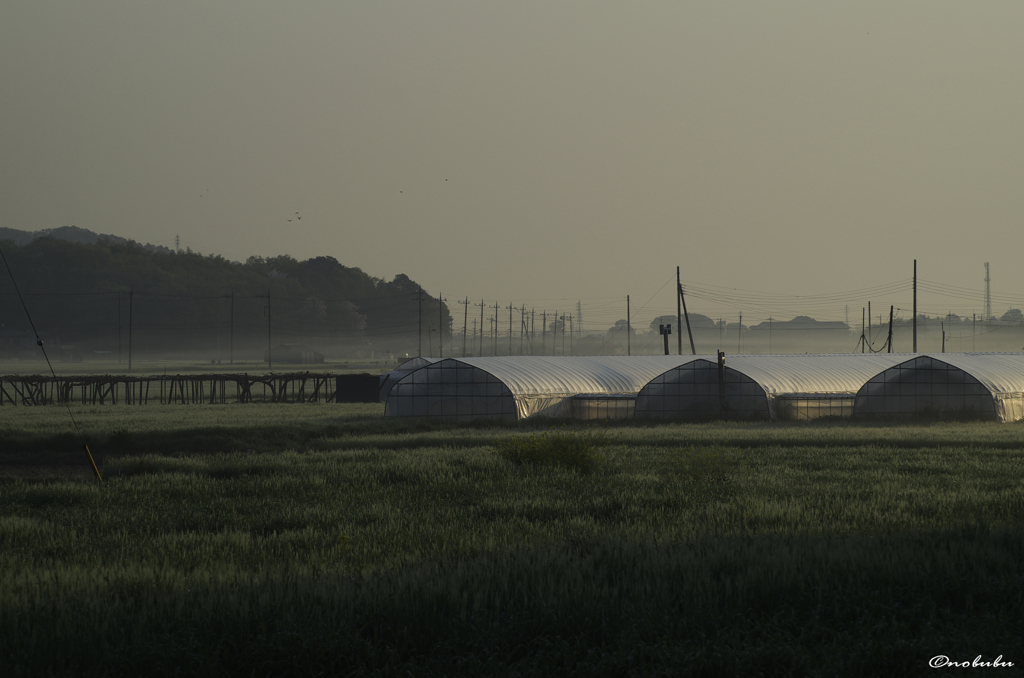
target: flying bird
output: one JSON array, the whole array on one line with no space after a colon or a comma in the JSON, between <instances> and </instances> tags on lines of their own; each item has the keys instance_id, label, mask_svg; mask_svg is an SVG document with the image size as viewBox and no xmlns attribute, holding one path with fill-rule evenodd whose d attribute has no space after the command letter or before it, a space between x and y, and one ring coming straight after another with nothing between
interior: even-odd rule
<instances>
[{"instance_id":1,"label":"flying bird","mask_svg":"<svg viewBox=\"0 0 1024 678\"><path fill-rule=\"evenodd\" d=\"M292 219L288 219L287 222L290 223L293 221Z\"/></svg>"}]
</instances>

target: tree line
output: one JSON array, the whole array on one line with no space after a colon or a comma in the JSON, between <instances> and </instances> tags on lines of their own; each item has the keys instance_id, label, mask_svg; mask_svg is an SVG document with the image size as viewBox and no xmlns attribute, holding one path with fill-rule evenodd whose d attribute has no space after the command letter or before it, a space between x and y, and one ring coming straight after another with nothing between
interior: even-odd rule
<instances>
[{"instance_id":1,"label":"tree line","mask_svg":"<svg viewBox=\"0 0 1024 678\"><path fill-rule=\"evenodd\" d=\"M4 254L37 328L49 346L57 342L65 350L86 356L101 351L125 350L129 337L137 356L201 352L205 357L215 350L225 363L231 351L236 359L260 359L269 342L303 344L322 352L359 357L416 354L421 316L435 340L439 324L444 340L450 340L451 318L447 307L421 290L419 285L403 273L388 281L368 275L357 267L345 266L329 255L301 261L287 255L250 258L243 263L230 261L222 256L144 247L133 241L117 242L101 238L95 243L72 242L43 236L20 245L12 240L0 240ZM0 290L0 353L16 350L18 335L30 327L10 277L4 270Z\"/></svg>"}]
</instances>

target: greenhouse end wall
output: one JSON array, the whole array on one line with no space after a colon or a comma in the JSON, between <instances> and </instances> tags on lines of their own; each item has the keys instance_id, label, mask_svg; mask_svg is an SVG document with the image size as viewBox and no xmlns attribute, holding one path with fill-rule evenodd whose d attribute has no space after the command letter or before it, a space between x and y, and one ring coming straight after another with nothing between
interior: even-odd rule
<instances>
[{"instance_id":1,"label":"greenhouse end wall","mask_svg":"<svg viewBox=\"0 0 1024 678\"><path fill-rule=\"evenodd\" d=\"M930 356L919 356L885 370L868 381L856 394L854 405L854 416L906 417L940 414L1007 420L997 415L995 398L988 388L975 377L960 368Z\"/></svg>"},{"instance_id":2,"label":"greenhouse end wall","mask_svg":"<svg viewBox=\"0 0 1024 678\"><path fill-rule=\"evenodd\" d=\"M725 366L720 389L719 365L704 359L699 359L668 371L651 380L637 395L633 417L638 419L653 418L699 420L722 417L747 419L752 418L769 418L768 398L765 391L756 381L738 371Z\"/></svg>"},{"instance_id":3,"label":"greenhouse end wall","mask_svg":"<svg viewBox=\"0 0 1024 678\"><path fill-rule=\"evenodd\" d=\"M456 422L466 422L478 419L518 419L515 399L508 387L495 377L483 370L453 359L445 359L423 367L409 374L392 387L386 398L385 416L398 417L427 417Z\"/></svg>"}]
</instances>

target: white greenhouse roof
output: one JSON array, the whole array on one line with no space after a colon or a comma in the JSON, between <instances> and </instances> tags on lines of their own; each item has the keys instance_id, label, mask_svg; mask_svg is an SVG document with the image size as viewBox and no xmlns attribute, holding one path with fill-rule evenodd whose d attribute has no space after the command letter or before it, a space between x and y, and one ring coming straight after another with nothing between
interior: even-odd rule
<instances>
[{"instance_id":1,"label":"white greenhouse roof","mask_svg":"<svg viewBox=\"0 0 1024 678\"><path fill-rule=\"evenodd\" d=\"M1024 354L1020 353L930 353L926 354L907 355L904 362L919 357L927 357L944 362L960 369L974 377L992 393L1024 393Z\"/></svg>"},{"instance_id":2,"label":"white greenhouse roof","mask_svg":"<svg viewBox=\"0 0 1024 678\"><path fill-rule=\"evenodd\" d=\"M794 354L772 355L726 355L724 365L751 378L761 386L770 397L785 394L854 394L869 380L884 370L918 356L914 354L878 353L874 354Z\"/></svg>"},{"instance_id":3,"label":"white greenhouse roof","mask_svg":"<svg viewBox=\"0 0 1024 678\"><path fill-rule=\"evenodd\" d=\"M716 356L664 355L658 356L526 356L457 358L451 359L485 371L504 383L515 396L597 394L636 394L651 380L666 371L700 358L716 361Z\"/></svg>"}]
</instances>

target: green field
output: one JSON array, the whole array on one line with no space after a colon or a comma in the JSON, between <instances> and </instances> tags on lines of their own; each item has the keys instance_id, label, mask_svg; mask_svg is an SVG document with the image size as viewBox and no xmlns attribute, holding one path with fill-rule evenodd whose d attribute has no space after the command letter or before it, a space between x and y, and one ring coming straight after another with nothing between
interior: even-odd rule
<instances>
[{"instance_id":1,"label":"green field","mask_svg":"<svg viewBox=\"0 0 1024 678\"><path fill-rule=\"evenodd\" d=\"M830 422L562 426L539 423L456 427L382 419L382 405L252 405L72 408L105 476L101 486L92 477L64 408L0 408L0 660L4 675L481 675L512 676L960 675L963 668L929 669L932 656L1014 662L998 674L1013 675L1024 663L1024 426L974 422L894 425ZM555 456L517 462L509 450L528 448L541 435L573 443L589 463L544 464Z\"/></svg>"}]
</instances>

